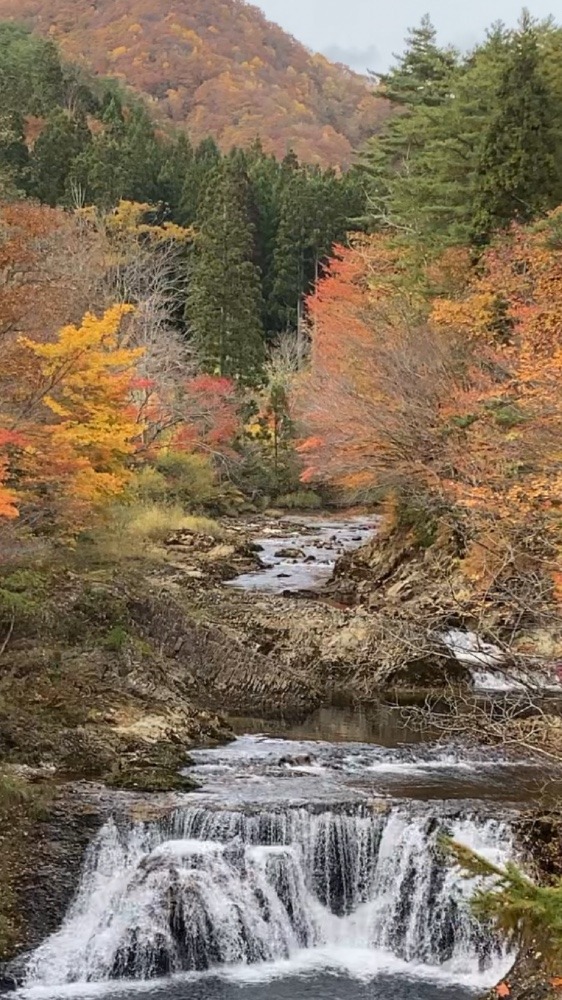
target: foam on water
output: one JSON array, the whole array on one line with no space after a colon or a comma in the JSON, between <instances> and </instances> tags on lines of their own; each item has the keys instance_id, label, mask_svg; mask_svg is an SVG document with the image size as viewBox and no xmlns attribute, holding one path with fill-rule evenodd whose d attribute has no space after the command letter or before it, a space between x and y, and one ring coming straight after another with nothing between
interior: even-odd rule
<instances>
[{"instance_id":1,"label":"foam on water","mask_svg":"<svg viewBox=\"0 0 562 1000\"><path fill-rule=\"evenodd\" d=\"M27 991L60 989L61 985L120 981L148 982L163 976L214 974L245 981L296 974L301 970L330 969L367 977L392 972L489 986L504 972L510 961L498 943L473 920L468 901L474 885L463 880L439 853L438 840L444 822L435 811L413 816L406 808L394 808L387 815L362 809L350 813L310 812L305 809L249 813L203 808L184 808L165 821L132 824L121 830L110 821L98 835L88 854L80 890L61 929L30 956L27 973ZM453 836L499 863L510 853L510 832L504 823L467 817L453 823Z\"/></svg>"}]
</instances>

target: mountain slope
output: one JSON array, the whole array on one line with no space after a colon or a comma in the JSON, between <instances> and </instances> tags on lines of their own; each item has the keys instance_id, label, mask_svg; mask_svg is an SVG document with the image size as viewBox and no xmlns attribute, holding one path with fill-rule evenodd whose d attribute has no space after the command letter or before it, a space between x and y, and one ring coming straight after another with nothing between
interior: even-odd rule
<instances>
[{"instance_id":1,"label":"mountain slope","mask_svg":"<svg viewBox=\"0 0 562 1000\"><path fill-rule=\"evenodd\" d=\"M17 20L57 39L67 57L81 61L98 73L116 76L149 98L157 113L187 126L195 141L210 133L218 138L223 148L250 142L260 133L267 149L282 156L291 146L302 159L327 165L348 166L354 148L377 129L390 112L388 102L378 96L363 78L312 53L277 26L267 21L259 9L240 0L0 0L0 18Z\"/></svg>"}]
</instances>

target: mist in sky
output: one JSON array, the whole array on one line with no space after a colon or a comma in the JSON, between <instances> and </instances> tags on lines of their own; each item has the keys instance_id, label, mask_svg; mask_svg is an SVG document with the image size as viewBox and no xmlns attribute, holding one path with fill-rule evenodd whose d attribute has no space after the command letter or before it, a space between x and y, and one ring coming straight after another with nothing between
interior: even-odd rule
<instances>
[{"instance_id":1,"label":"mist in sky","mask_svg":"<svg viewBox=\"0 0 562 1000\"><path fill-rule=\"evenodd\" d=\"M311 48L322 52L333 60L346 63L359 72L370 69L376 72L385 71L393 61L392 54L402 52L407 29L418 24L424 14L429 13L438 31L441 44L450 43L461 49L469 49L482 38L486 28L500 19L510 26L515 26L524 3L520 0L389 0L274 0L253 0L266 15ZM542 18L552 15L562 23L562 0L530 0L526 4L533 16Z\"/></svg>"}]
</instances>

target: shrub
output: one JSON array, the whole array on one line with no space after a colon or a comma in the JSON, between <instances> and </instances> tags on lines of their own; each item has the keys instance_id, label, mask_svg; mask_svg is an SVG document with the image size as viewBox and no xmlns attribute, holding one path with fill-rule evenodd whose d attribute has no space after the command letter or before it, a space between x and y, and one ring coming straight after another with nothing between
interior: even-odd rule
<instances>
[{"instance_id":1,"label":"shrub","mask_svg":"<svg viewBox=\"0 0 562 1000\"><path fill-rule=\"evenodd\" d=\"M151 466L146 466L139 471L135 476L131 487L130 492L134 499L143 503L164 501L169 494L169 490L167 480L163 474Z\"/></svg>"},{"instance_id":2,"label":"shrub","mask_svg":"<svg viewBox=\"0 0 562 1000\"><path fill-rule=\"evenodd\" d=\"M48 593L47 576L34 571L22 569L5 576L0 576L0 629L4 630L8 628L16 634L26 634L35 632L40 626L45 614Z\"/></svg>"},{"instance_id":3,"label":"shrub","mask_svg":"<svg viewBox=\"0 0 562 1000\"><path fill-rule=\"evenodd\" d=\"M219 523L210 518L199 516L185 516L181 528L186 531L190 531L196 533L208 535L217 538L224 537L225 532Z\"/></svg>"},{"instance_id":4,"label":"shrub","mask_svg":"<svg viewBox=\"0 0 562 1000\"><path fill-rule=\"evenodd\" d=\"M203 505L215 498L217 491L216 474L210 460L201 455L172 451L167 451L158 456L155 472L164 479L170 498L189 507L193 505Z\"/></svg>"},{"instance_id":5,"label":"shrub","mask_svg":"<svg viewBox=\"0 0 562 1000\"><path fill-rule=\"evenodd\" d=\"M184 525L186 518L183 508L177 504L168 506L155 503L128 508L128 512L130 516L125 526L125 531L129 538L141 544L148 542L162 542L175 532L181 529Z\"/></svg>"},{"instance_id":6,"label":"shrub","mask_svg":"<svg viewBox=\"0 0 562 1000\"><path fill-rule=\"evenodd\" d=\"M128 644L129 640L129 634L123 625L118 624L111 628L102 641L102 644L107 651L118 653L122 652Z\"/></svg>"},{"instance_id":7,"label":"shrub","mask_svg":"<svg viewBox=\"0 0 562 1000\"><path fill-rule=\"evenodd\" d=\"M323 505L321 497L316 493L312 491L306 491L302 490L287 494L278 498L277 502L278 506L284 508L302 510L319 510Z\"/></svg>"}]
</instances>

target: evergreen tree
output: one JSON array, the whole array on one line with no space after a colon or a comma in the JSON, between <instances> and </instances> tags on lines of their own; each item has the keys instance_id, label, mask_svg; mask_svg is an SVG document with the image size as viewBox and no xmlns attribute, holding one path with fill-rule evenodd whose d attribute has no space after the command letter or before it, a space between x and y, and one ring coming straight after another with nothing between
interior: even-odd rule
<instances>
[{"instance_id":1,"label":"evergreen tree","mask_svg":"<svg viewBox=\"0 0 562 1000\"><path fill-rule=\"evenodd\" d=\"M252 382L260 375L264 357L264 339L261 319L263 307L259 272L254 262L254 231L247 214L249 180L237 161L227 158L214 172L209 182L201 208L199 228L191 270L191 283L187 306L187 319L202 362L207 371Z\"/></svg>"},{"instance_id":2,"label":"evergreen tree","mask_svg":"<svg viewBox=\"0 0 562 1000\"><path fill-rule=\"evenodd\" d=\"M323 172L318 169L299 168L283 171L279 202L279 223L273 260L274 276L270 307L270 313L273 331L278 333L288 329L297 329L303 311L303 301L317 279L322 262L331 252L333 243L344 238L348 225L346 189L342 180L332 171Z\"/></svg>"},{"instance_id":3,"label":"evergreen tree","mask_svg":"<svg viewBox=\"0 0 562 1000\"><path fill-rule=\"evenodd\" d=\"M210 177L221 162L221 153L214 139L208 138L199 143L185 176L180 208L180 222L184 225L192 225L198 218L202 200Z\"/></svg>"},{"instance_id":4,"label":"evergreen tree","mask_svg":"<svg viewBox=\"0 0 562 1000\"><path fill-rule=\"evenodd\" d=\"M483 139L496 108L496 96L502 73L511 52L512 36L499 24L490 33L485 43L460 64L454 75L450 94L442 104L429 107L418 105L410 111L408 129L414 140L406 167L397 171L392 181L388 215L402 241L422 244L425 253L438 253L446 244L467 241L471 231L476 173Z\"/></svg>"},{"instance_id":5,"label":"evergreen tree","mask_svg":"<svg viewBox=\"0 0 562 1000\"><path fill-rule=\"evenodd\" d=\"M272 300L275 277L275 252L279 223L280 208L279 201L282 171L282 167L275 158L264 153L260 142L256 141L247 154L248 172L252 188L256 230L256 259L261 274L264 306L263 321L266 332L272 332L276 329L275 318L272 312Z\"/></svg>"},{"instance_id":6,"label":"evergreen tree","mask_svg":"<svg viewBox=\"0 0 562 1000\"><path fill-rule=\"evenodd\" d=\"M473 229L476 243L486 241L494 229L507 227L512 221L529 221L554 205L558 188L558 174L556 163L557 136L555 127L557 118L553 95L542 73L537 32L529 17L525 15L497 93L497 108L485 135L476 175Z\"/></svg>"},{"instance_id":7,"label":"evergreen tree","mask_svg":"<svg viewBox=\"0 0 562 1000\"><path fill-rule=\"evenodd\" d=\"M139 104L134 107L122 125L119 123L117 132L112 122L110 126L113 136L121 140L121 151L123 175L124 175L123 192L125 198L131 201L151 203L159 199L158 179L162 164L162 145L157 142L154 126L145 108Z\"/></svg>"},{"instance_id":8,"label":"evergreen tree","mask_svg":"<svg viewBox=\"0 0 562 1000\"><path fill-rule=\"evenodd\" d=\"M29 154L25 140L23 116L19 112L7 110L0 113L0 173L2 177L2 185L4 190L14 192L18 191L22 192L26 191L29 183Z\"/></svg>"},{"instance_id":9,"label":"evergreen tree","mask_svg":"<svg viewBox=\"0 0 562 1000\"><path fill-rule=\"evenodd\" d=\"M382 132L368 144L362 158L362 168L366 176L367 205L367 221L373 229L386 226L413 229L410 214L411 204L403 205L403 212L398 203L404 191L404 184L415 169L417 161L423 153L428 132L428 123L436 112L451 99L458 67L457 55L452 50L438 48L436 41L436 32L428 18L424 18L420 27L409 31L406 51L399 59L397 66L382 78L383 91L403 109L389 120ZM408 214L410 222L404 223L404 211Z\"/></svg>"},{"instance_id":10,"label":"evergreen tree","mask_svg":"<svg viewBox=\"0 0 562 1000\"><path fill-rule=\"evenodd\" d=\"M308 283L310 269L311 225L309 195L306 172L302 169L292 171L287 175L280 194L279 211L279 224L274 255L274 279L272 291L271 312L273 329L277 332L297 328L301 316L303 295Z\"/></svg>"},{"instance_id":11,"label":"evergreen tree","mask_svg":"<svg viewBox=\"0 0 562 1000\"><path fill-rule=\"evenodd\" d=\"M62 203L67 192L67 183L73 160L88 148L91 141L91 136L83 115L74 121L60 109L51 113L44 128L34 146L30 163L31 178L30 191L43 202L52 206Z\"/></svg>"},{"instance_id":12,"label":"evergreen tree","mask_svg":"<svg viewBox=\"0 0 562 1000\"><path fill-rule=\"evenodd\" d=\"M93 204L105 211L115 206L124 195L127 180L121 142L109 134L102 134L95 137L90 145L72 161L67 180L67 197L79 197L85 204Z\"/></svg>"},{"instance_id":13,"label":"evergreen tree","mask_svg":"<svg viewBox=\"0 0 562 1000\"><path fill-rule=\"evenodd\" d=\"M181 209L186 180L194 159L194 151L189 139L184 133L180 133L176 138L166 144L162 150L161 159L161 164L157 180L158 195L160 199L170 206L172 218L179 223L183 221Z\"/></svg>"},{"instance_id":14,"label":"evergreen tree","mask_svg":"<svg viewBox=\"0 0 562 1000\"><path fill-rule=\"evenodd\" d=\"M422 18L419 26L408 31L406 42L406 50L389 73L378 77L385 95L392 101L406 107L414 107L421 104L427 106L440 105L449 94L451 74L454 71L457 57L453 50L440 48L437 44L436 31L428 15Z\"/></svg>"}]
</instances>

